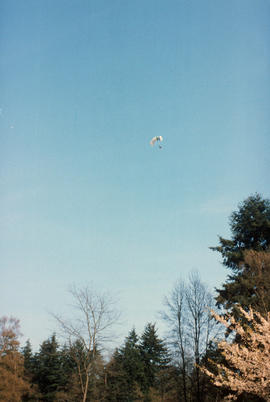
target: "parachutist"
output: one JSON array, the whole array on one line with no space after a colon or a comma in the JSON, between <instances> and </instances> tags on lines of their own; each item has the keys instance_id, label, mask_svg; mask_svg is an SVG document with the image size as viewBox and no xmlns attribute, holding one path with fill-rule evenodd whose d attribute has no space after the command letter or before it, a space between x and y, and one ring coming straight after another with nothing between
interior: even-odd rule
<instances>
[{"instance_id":1,"label":"parachutist","mask_svg":"<svg viewBox=\"0 0 270 402\"><path fill-rule=\"evenodd\" d=\"M161 141L159 142L163 141L163 137L161 136L155 136L155 138L154 136L150 142L150 145L153 146L154 146L154 145L157 141ZM162 148L160 144L159 146L160 150Z\"/></svg>"}]
</instances>

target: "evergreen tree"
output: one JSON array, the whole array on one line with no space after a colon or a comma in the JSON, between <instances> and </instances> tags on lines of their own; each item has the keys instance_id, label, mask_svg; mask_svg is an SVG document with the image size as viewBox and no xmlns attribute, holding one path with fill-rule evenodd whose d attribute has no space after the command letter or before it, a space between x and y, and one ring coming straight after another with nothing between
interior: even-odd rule
<instances>
[{"instance_id":1,"label":"evergreen tree","mask_svg":"<svg viewBox=\"0 0 270 402\"><path fill-rule=\"evenodd\" d=\"M24 375L27 380L31 385L31 386L28 392L24 395L22 400L25 402L28 401L34 401L38 400L40 396L39 393L37 384L34 383L33 378L34 380L35 370L35 359L32 351L32 347L29 339L28 339L25 345L22 349L22 354L24 358Z\"/></svg>"},{"instance_id":2,"label":"evergreen tree","mask_svg":"<svg viewBox=\"0 0 270 402\"><path fill-rule=\"evenodd\" d=\"M249 250L254 250L260 252L268 252L270 245L270 200L262 198L258 193L249 197L240 204L238 210L232 213L230 220L230 226L233 238L229 239L219 238L220 245L216 247L211 247L211 249L220 252L222 256L224 265L233 272L228 276L228 279L221 289L217 289L218 294L217 299L217 305L225 307L225 309L231 309L238 303L247 308L250 305L258 304L258 295L252 279L254 276L254 272L251 267L245 264L245 253ZM270 304L267 308L270 309Z\"/></svg>"},{"instance_id":3,"label":"evergreen tree","mask_svg":"<svg viewBox=\"0 0 270 402\"><path fill-rule=\"evenodd\" d=\"M67 400L73 401L80 400L81 395L81 390L77 372L77 367L76 363L73 358L73 351L74 353L73 345L71 348L64 344L60 352L60 363L62 370L62 378L63 390L68 396Z\"/></svg>"},{"instance_id":4,"label":"evergreen tree","mask_svg":"<svg viewBox=\"0 0 270 402\"><path fill-rule=\"evenodd\" d=\"M32 348L29 338L26 342L25 346L22 349L22 353L24 357L24 366L27 371L31 371L33 364L33 357Z\"/></svg>"},{"instance_id":5,"label":"evergreen tree","mask_svg":"<svg viewBox=\"0 0 270 402\"><path fill-rule=\"evenodd\" d=\"M167 368L170 361L169 354L167 349L163 340L158 337L156 327L155 329L155 324L148 323L141 337L140 346L141 355L143 363L144 369L144 375L143 388L145 395L145 401L149 401L149 392L150 388L158 388L160 384L159 383L161 372Z\"/></svg>"},{"instance_id":6,"label":"evergreen tree","mask_svg":"<svg viewBox=\"0 0 270 402\"><path fill-rule=\"evenodd\" d=\"M120 348L119 353L120 359L122 360L123 368L126 374L128 381L128 383L133 385L136 383L140 384L142 380L143 372L141 357L140 348L138 343L139 339L136 333L135 329L132 329L127 337L123 348Z\"/></svg>"},{"instance_id":7,"label":"evergreen tree","mask_svg":"<svg viewBox=\"0 0 270 402\"><path fill-rule=\"evenodd\" d=\"M69 361L66 362L70 368L73 368L73 380L72 384L73 388L80 390L80 394L76 394L79 399L83 398L93 400L99 399L98 395L100 391L100 381L103 376L104 372L104 364L102 356L100 351L97 346L94 350L88 350L84 343L83 343L81 339L77 339L72 343L70 343L68 354ZM86 389L88 393L84 392L82 397L82 390Z\"/></svg>"},{"instance_id":8,"label":"evergreen tree","mask_svg":"<svg viewBox=\"0 0 270 402\"><path fill-rule=\"evenodd\" d=\"M107 380L107 401L133 401L137 400L140 394L140 389L143 379L143 366L139 344L138 343L139 339L134 328L132 329L125 341L124 346L116 350L112 359L107 367L108 376Z\"/></svg>"},{"instance_id":9,"label":"evergreen tree","mask_svg":"<svg viewBox=\"0 0 270 402\"><path fill-rule=\"evenodd\" d=\"M33 381L37 383L42 394L42 400L47 402L51 402L56 400L57 391L58 392L62 390L65 384L66 379L62 364L61 358L61 354L59 350L59 346L56 340L56 336L52 335L49 339L43 342L40 348L40 352L35 355L34 360L35 373L34 376Z\"/></svg>"},{"instance_id":10,"label":"evergreen tree","mask_svg":"<svg viewBox=\"0 0 270 402\"><path fill-rule=\"evenodd\" d=\"M163 340L159 339L155 325L148 323L140 339L136 334L135 329L132 329L126 338L123 346L115 351L111 360L106 368L107 376L107 380L106 401L123 402L164 400L166 393L166 399L169 391L174 395L171 391L175 375L175 370L167 365L170 361L168 352ZM176 399L167 399L168 401Z\"/></svg>"}]
</instances>

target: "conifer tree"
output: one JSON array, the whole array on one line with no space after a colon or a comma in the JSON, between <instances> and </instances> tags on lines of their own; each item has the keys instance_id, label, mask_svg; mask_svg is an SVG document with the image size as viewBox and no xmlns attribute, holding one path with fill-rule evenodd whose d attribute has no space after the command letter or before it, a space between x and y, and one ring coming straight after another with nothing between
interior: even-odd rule
<instances>
[{"instance_id":1,"label":"conifer tree","mask_svg":"<svg viewBox=\"0 0 270 402\"><path fill-rule=\"evenodd\" d=\"M126 374L124 370L121 357L119 353L119 349L116 349L113 354L110 360L106 366L105 377L105 400L109 402L115 402L119 401L120 402L129 400L133 400L132 398L133 392L130 398L130 390L128 385L127 380Z\"/></svg>"},{"instance_id":2,"label":"conifer tree","mask_svg":"<svg viewBox=\"0 0 270 402\"><path fill-rule=\"evenodd\" d=\"M29 338L26 342L25 346L22 349L22 353L24 357L24 363L25 371L31 373L33 369L33 357L32 348Z\"/></svg>"},{"instance_id":3,"label":"conifer tree","mask_svg":"<svg viewBox=\"0 0 270 402\"><path fill-rule=\"evenodd\" d=\"M65 378L61 361L61 356L58 343L54 334L52 336L41 344L40 351L35 356L35 373L33 381L37 383L42 394L42 399L47 402L54 402L58 391L61 391L65 383Z\"/></svg>"},{"instance_id":4,"label":"conifer tree","mask_svg":"<svg viewBox=\"0 0 270 402\"><path fill-rule=\"evenodd\" d=\"M140 394L140 390L143 379L143 366L139 344L139 339L134 328L129 333L125 340L124 345L116 350L111 361L107 366L108 374L108 386L107 393L109 393L108 400L123 401L130 401L137 400Z\"/></svg>"},{"instance_id":5,"label":"conifer tree","mask_svg":"<svg viewBox=\"0 0 270 402\"><path fill-rule=\"evenodd\" d=\"M120 348L119 353L121 357L124 371L125 370L128 380L129 384L139 383L139 385L142 380L143 370L142 364L139 344L138 343L139 339L134 328L130 332L128 336L125 341L124 347Z\"/></svg>"},{"instance_id":6,"label":"conifer tree","mask_svg":"<svg viewBox=\"0 0 270 402\"><path fill-rule=\"evenodd\" d=\"M158 381L161 371L167 368L170 361L169 354L167 349L163 340L158 337L156 327L155 329L155 324L148 323L145 328L140 340L140 348L142 360L144 368L144 375L143 388L145 395L145 401L149 401L149 392L150 388L158 388Z\"/></svg>"},{"instance_id":7,"label":"conifer tree","mask_svg":"<svg viewBox=\"0 0 270 402\"><path fill-rule=\"evenodd\" d=\"M73 343L71 341L68 349L69 363L69 368L73 368L73 388L77 388L81 393L76 395L80 400L82 396L82 393L85 400L95 398L99 391L99 379L103 376L104 366L104 362L100 351L96 345L95 350L88 350L80 339L76 339ZM87 396L85 393L85 384L87 384Z\"/></svg>"},{"instance_id":8,"label":"conifer tree","mask_svg":"<svg viewBox=\"0 0 270 402\"><path fill-rule=\"evenodd\" d=\"M269 252L270 242L270 200L262 198L258 193L249 197L240 204L238 210L232 213L230 220L230 227L232 234L232 239L219 238L220 245L216 247L211 247L212 250L220 252L223 259L223 264L232 271L226 282L221 289L217 289L218 295L216 300L218 305L222 306L226 309L230 309L239 303L246 308L250 305L258 304L258 294L256 294L254 284L252 280L254 273L248 264L245 264L245 252L252 250L259 252ZM268 307L268 311L270 308L270 303Z\"/></svg>"},{"instance_id":9,"label":"conifer tree","mask_svg":"<svg viewBox=\"0 0 270 402\"><path fill-rule=\"evenodd\" d=\"M154 324L149 323L146 326L143 333L139 339L134 328L131 330L126 338L123 346L115 350L111 360L106 368L107 375L106 388L106 400L115 402L150 401L165 401L165 395L168 390L172 388L172 376L175 376L175 372L169 365L170 360L168 351L163 340L159 338Z\"/></svg>"},{"instance_id":10,"label":"conifer tree","mask_svg":"<svg viewBox=\"0 0 270 402\"><path fill-rule=\"evenodd\" d=\"M40 396L41 398L37 384L35 384L34 379L36 368L35 362L35 358L32 351L32 347L29 339L28 338L25 345L22 349L22 353L24 360L24 376L30 384L30 388L26 394L24 395L22 400L25 402L28 401L35 401L39 399Z\"/></svg>"},{"instance_id":11,"label":"conifer tree","mask_svg":"<svg viewBox=\"0 0 270 402\"><path fill-rule=\"evenodd\" d=\"M81 389L77 373L77 366L75 361L73 357L74 349L74 345L71 347L69 347L65 344L60 351L60 361L62 370L62 374L63 392L67 394L71 400L80 400Z\"/></svg>"}]
</instances>

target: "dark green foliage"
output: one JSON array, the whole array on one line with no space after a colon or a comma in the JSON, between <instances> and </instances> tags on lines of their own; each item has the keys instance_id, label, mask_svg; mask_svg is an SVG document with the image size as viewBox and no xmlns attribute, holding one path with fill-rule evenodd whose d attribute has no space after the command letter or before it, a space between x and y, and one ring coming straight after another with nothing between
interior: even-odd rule
<instances>
[{"instance_id":1,"label":"dark green foliage","mask_svg":"<svg viewBox=\"0 0 270 402\"><path fill-rule=\"evenodd\" d=\"M173 387L170 380L172 370L169 366L170 359L164 343L157 335L157 331L154 324L147 324L142 335L139 340L134 328L131 330L122 347L116 350L106 369L107 375L107 382L106 401L113 401L128 402L137 401L148 401L152 400L151 394L160 397Z\"/></svg>"},{"instance_id":2,"label":"dark green foliage","mask_svg":"<svg viewBox=\"0 0 270 402\"><path fill-rule=\"evenodd\" d=\"M125 343L123 347L119 349L116 359L121 364L126 377L127 382L129 389L129 393L136 395L136 384L141 384L143 376L143 367L141 357L139 344L138 343L139 339L134 329L132 329L126 339Z\"/></svg>"},{"instance_id":3,"label":"dark green foliage","mask_svg":"<svg viewBox=\"0 0 270 402\"><path fill-rule=\"evenodd\" d=\"M74 401L78 400L81 392L79 386L77 376L77 368L75 363L72 357L70 348L65 344L60 351L60 357L59 361L61 369L61 384L60 389L62 393L66 393L69 397L65 400Z\"/></svg>"},{"instance_id":4,"label":"dark green foliage","mask_svg":"<svg viewBox=\"0 0 270 402\"><path fill-rule=\"evenodd\" d=\"M33 355L31 343L28 339L25 345L22 349L22 354L24 358L24 375L30 385L30 388L28 392L23 396L22 400L26 402L27 401L35 401L40 400L40 395L38 389L38 387L34 380L36 364L34 355Z\"/></svg>"},{"instance_id":5,"label":"dark green foliage","mask_svg":"<svg viewBox=\"0 0 270 402\"><path fill-rule=\"evenodd\" d=\"M264 314L270 311L270 295L269 295L270 283L270 200L262 198L258 193L249 197L240 204L238 210L232 213L230 220L230 226L232 237L230 240L220 237L220 246L211 248L221 253L223 259L223 263L231 272L221 289L217 289L218 295L216 299L217 305L231 311L235 319L240 320L244 319L239 315L237 307L240 304L242 308L247 309L251 306L257 311ZM212 360L219 361L222 357L218 350L212 350ZM259 399L253 399L252 395L244 394L236 400L247 401L251 401ZM237 335L235 342L242 343L241 337ZM228 329L227 333L229 333L233 327ZM227 390L220 390L226 394Z\"/></svg>"},{"instance_id":6,"label":"dark green foliage","mask_svg":"<svg viewBox=\"0 0 270 402\"><path fill-rule=\"evenodd\" d=\"M87 393L89 400L100 400L99 394L100 392L100 382L105 381L103 380L104 374L104 363L100 351L97 349L89 351L80 339L78 339L71 344L67 350L67 358L70 360L66 362L72 370L73 369L74 376L73 377L73 387L75 390L74 384L75 386L77 382L77 389L83 385L81 384L86 384L87 379L85 375L88 375L88 389ZM79 399L83 397L80 393Z\"/></svg>"},{"instance_id":7,"label":"dark green foliage","mask_svg":"<svg viewBox=\"0 0 270 402\"><path fill-rule=\"evenodd\" d=\"M211 247L211 249L220 252L223 258L223 264L234 271L239 272L239 263L243 261L243 251L250 249L258 251L264 251L268 249L270 245L270 199L263 200L260 194L256 194L249 197L240 204L238 211L233 212L230 217L230 227L232 234L232 239L229 240L219 237L220 245L216 247Z\"/></svg>"},{"instance_id":8,"label":"dark green foliage","mask_svg":"<svg viewBox=\"0 0 270 402\"><path fill-rule=\"evenodd\" d=\"M229 268L232 272L228 277L228 279L221 289L217 289L218 294L217 301L217 305L225 307L225 309L229 309L233 307L238 303L245 307L250 305L254 305L257 296L252 278L253 274L249 268L244 269L243 264L246 250L268 251L270 246L270 200L265 200L258 194L249 197L240 204L238 210L232 213L230 220L230 226L232 234L232 238L230 240L219 237L220 245L216 247L211 247L211 249L220 252L222 256L224 265Z\"/></svg>"},{"instance_id":9,"label":"dark green foliage","mask_svg":"<svg viewBox=\"0 0 270 402\"><path fill-rule=\"evenodd\" d=\"M48 400L49 401L54 399L53 396L57 389L60 384L60 357L58 351L58 345L56 341L55 334L51 338L43 342L40 349L39 357L39 367L38 372L36 377L39 387L41 391L44 396L44 400Z\"/></svg>"},{"instance_id":10,"label":"dark green foliage","mask_svg":"<svg viewBox=\"0 0 270 402\"><path fill-rule=\"evenodd\" d=\"M28 339L25 345L22 349L22 353L24 357L24 366L25 370L28 374L29 371L31 373L33 369L33 362L34 364L33 357L32 348L31 344L29 340Z\"/></svg>"},{"instance_id":11,"label":"dark green foliage","mask_svg":"<svg viewBox=\"0 0 270 402\"><path fill-rule=\"evenodd\" d=\"M31 391L22 398L24 402L36 401L57 402L76 402L82 399L81 381L83 381L85 376L84 364L91 360L91 372L89 378L89 400L94 401L98 401L102 400L104 392L104 364L100 351L95 352L94 362L92 362L93 358L93 354L88 354L80 340L78 340L68 346L66 345L60 348L54 334L49 339L43 342L38 353L33 356L30 343L29 341L21 351L25 358L24 362L25 366L25 375L31 384Z\"/></svg>"},{"instance_id":12,"label":"dark green foliage","mask_svg":"<svg viewBox=\"0 0 270 402\"><path fill-rule=\"evenodd\" d=\"M60 364L62 371L63 384L64 383L68 383L72 374L76 371L76 364L73 359L71 355L71 351L69 347L66 345L64 345L61 350L60 353Z\"/></svg>"},{"instance_id":13,"label":"dark green foliage","mask_svg":"<svg viewBox=\"0 0 270 402\"><path fill-rule=\"evenodd\" d=\"M135 382L140 382L143 375L143 368L141 359L140 348L138 343L139 339L134 329L133 328L126 339L124 347L119 349L119 357L122 361L124 370L127 374L130 383Z\"/></svg>"},{"instance_id":14,"label":"dark green foliage","mask_svg":"<svg viewBox=\"0 0 270 402\"><path fill-rule=\"evenodd\" d=\"M107 401L133 401L138 400L140 392L140 385L143 379L143 368L140 350L138 342L139 338L133 328L125 340L124 346L116 350L111 361L107 367L107 371L108 375L107 380Z\"/></svg>"},{"instance_id":15,"label":"dark green foliage","mask_svg":"<svg viewBox=\"0 0 270 402\"><path fill-rule=\"evenodd\" d=\"M170 361L169 354L163 340L159 339L157 335L157 331L154 324L148 323L145 328L144 332L141 337L140 347L142 360L144 369L144 374L143 389L146 395L151 387L159 387L161 379L160 375L162 370L166 369Z\"/></svg>"},{"instance_id":16,"label":"dark green foliage","mask_svg":"<svg viewBox=\"0 0 270 402\"><path fill-rule=\"evenodd\" d=\"M33 377L33 381L37 384L42 395L42 401L51 402L56 400L56 393L62 390L67 380L67 375L65 372L63 365L62 357L55 335L52 335L52 337L42 343L39 353L36 354L33 360L33 369L34 373Z\"/></svg>"}]
</instances>

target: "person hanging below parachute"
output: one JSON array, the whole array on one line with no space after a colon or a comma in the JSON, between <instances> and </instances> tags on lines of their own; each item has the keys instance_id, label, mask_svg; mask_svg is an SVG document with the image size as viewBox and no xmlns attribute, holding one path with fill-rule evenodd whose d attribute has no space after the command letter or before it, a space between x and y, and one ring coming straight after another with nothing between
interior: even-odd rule
<instances>
[{"instance_id":1,"label":"person hanging below parachute","mask_svg":"<svg viewBox=\"0 0 270 402\"><path fill-rule=\"evenodd\" d=\"M156 136L152 138L150 142L150 145L153 146L155 146L153 145L157 142L161 142L163 141L163 137L161 136ZM159 143L159 148L161 149L162 147Z\"/></svg>"}]
</instances>

